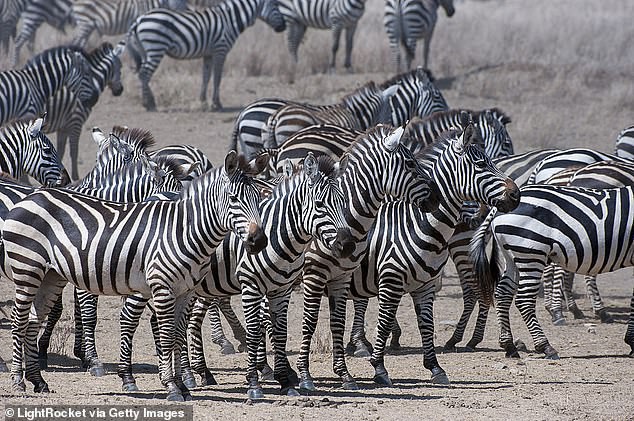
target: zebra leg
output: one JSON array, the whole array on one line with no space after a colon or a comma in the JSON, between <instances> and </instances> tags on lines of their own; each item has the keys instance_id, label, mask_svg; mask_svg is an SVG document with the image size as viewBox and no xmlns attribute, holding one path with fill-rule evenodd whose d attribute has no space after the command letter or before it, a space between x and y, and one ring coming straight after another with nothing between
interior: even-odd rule
<instances>
[{"instance_id":1,"label":"zebra leg","mask_svg":"<svg viewBox=\"0 0 634 421\"><path fill-rule=\"evenodd\" d=\"M224 53L220 52L213 56L213 84L212 105L212 109L216 111L222 111L223 107L220 101L220 86L224 64L226 57ZM205 90L206 92L206 85Z\"/></svg>"},{"instance_id":2,"label":"zebra leg","mask_svg":"<svg viewBox=\"0 0 634 421\"><path fill-rule=\"evenodd\" d=\"M308 391L316 391L314 381L310 373L309 368L310 345L315 332L319 315L322 294L324 293L325 284L325 280L321 278L318 271L306 267L304 268L303 293L303 301L304 305L302 321L302 341L300 346L300 350L296 365L298 369L300 378L300 389Z\"/></svg>"},{"instance_id":3,"label":"zebra leg","mask_svg":"<svg viewBox=\"0 0 634 421\"><path fill-rule=\"evenodd\" d=\"M330 328L332 337L333 349L333 372L342 378L342 388L346 390L358 390L359 388L355 380L348 370L345 359L344 334L345 330L346 312L347 298L349 293L350 281L348 276L342 280L332 281L328 284L330 319Z\"/></svg>"},{"instance_id":4,"label":"zebra leg","mask_svg":"<svg viewBox=\"0 0 634 421\"><path fill-rule=\"evenodd\" d=\"M251 399L262 399L264 394L258 378L257 366L257 357L258 347L262 338L261 311L261 301L263 297L257 286L242 283L242 303L246 322L247 338L247 350L248 354L247 363L246 379L248 386L247 396Z\"/></svg>"},{"instance_id":5,"label":"zebra leg","mask_svg":"<svg viewBox=\"0 0 634 421\"><path fill-rule=\"evenodd\" d=\"M105 375L105 370L103 364L99 359L96 349L95 335L97 320L97 312L98 296L83 290L76 290L76 299L75 306L80 308L80 318L83 329L83 347L85 354L85 364L87 364L89 373L93 376L98 377Z\"/></svg>"},{"instance_id":6,"label":"zebra leg","mask_svg":"<svg viewBox=\"0 0 634 421\"><path fill-rule=\"evenodd\" d=\"M514 342L510 324L510 310L517 285L513 278L509 277L508 272L503 275L495 289L496 315L499 331L499 345L505 352L507 358L521 358Z\"/></svg>"},{"instance_id":7,"label":"zebra leg","mask_svg":"<svg viewBox=\"0 0 634 421\"><path fill-rule=\"evenodd\" d=\"M218 345L222 354L227 355L235 353L235 349L232 343L227 338L224 333L220 317L219 298L214 298L209 301L210 304L207 310L207 314L211 325L211 332L212 342Z\"/></svg>"},{"instance_id":8,"label":"zebra leg","mask_svg":"<svg viewBox=\"0 0 634 421\"><path fill-rule=\"evenodd\" d=\"M120 314L120 352L118 370L118 375L122 380L122 389L125 391L139 391L132 373L132 342L133 336L138 326L140 318L149 300L139 295L130 295L125 298Z\"/></svg>"},{"instance_id":9,"label":"zebra leg","mask_svg":"<svg viewBox=\"0 0 634 421\"><path fill-rule=\"evenodd\" d=\"M268 363L267 358L266 335L273 341L273 324L271 320L271 314L268 300L265 296L261 302L260 311L262 329L262 333L259 345L258 347L256 367L260 374L260 380L274 380L274 371Z\"/></svg>"},{"instance_id":10,"label":"zebra leg","mask_svg":"<svg viewBox=\"0 0 634 421\"><path fill-rule=\"evenodd\" d=\"M150 56L149 54L142 63L138 74L141 83L142 97L142 103L147 111L156 111L156 104L154 96L150 87L149 83L165 52L160 52L159 54Z\"/></svg>"},{"instance_id":11,"label":"zebra leg","mask_svg":"<svg viewBox=\"0 0 634 421\"><path fill-rule=\"evenodd\" d=\"M398 317L395 316L392 324L391 335L390 345L389 345L388 349L392 351L397 351L401 349L400 338L402 334L402 330L398 321Z\"/></svg>"},{"instance_id":12,"label":"zebra leg","mask_svg":"<svg viewBox=\"0 0 634 421\"><path fill-rule=\"evenodd\" d=\"M462 276L460 276L461 281L460 284L463 294L463 311L454 331L450 339L445 344L443 348L443 352L457 352L456 344L462 341L467 324L474 309L477 301L476 295L470 287L466 283L462 281Z\"/></svg>"},{"instance_id":13,"label":"zebra leg","mask_svg":"<svg viewBox=\"0 0 634 421\"><path fill-rule=\"evenodd\" d=\"M353 300L354 312L354 316L350 336L350 340L346 348L346 353L355 357L369 357L372 353L372 344L366 339L365 324L365 318L369 300L364 298L358 298Z\"/></svg>"},{"instance_id":14,"label":"zebra leg","mask_svg":"<svg viewBox=\"0 0 634 421\"><path fill-rule=\"evenodd\" d=\"M484 337L485 328L489 310L490 306L481 301L478 301L478 307L479 309L475 327L474 328L474 332L472 337L466 345L466 351L475 351L477 345L481 343Z\"/></svg>"},{"instance_id":15,"label":"zebra leg","mask_svg":"<svg viewBox=\"0 0 634 421\"><path fill-rule=\"evenodd\" d=\"M520 281L515 302L516 306L519 310L526 325L532 337L536 350L545 354L547 359L558 359L559 357L556 350L550 345L537 319L535 311L536 299L538 294L540 281L529 272L534 272L535 268L529 268L520 272Z\"/></svg>"},{"instance_id":16,"label":"zebra leg","mask_svg":"<svg viewBox=\"0 0 634 421\"><path fill-rule=\"evenodd\" d=\"M412 69L411 68L413 60L414 62L415 55L415 51L417 43L417 40L414 38L408 38L405 42L404 44L406 64L406 70Z\"/></svg>"},{"instance_id":17,"label":"zebra leg","mask_svg":"<svg viewBox=\"0 0 634 421\"><path fill-rule=\"evenodd\" d=\"M195 296L193 292L189 292L176 298L174 307L175 333L175 337L173 355L174 378L176 384L180 390L183 401L191 401L192 397L188 386L183 381L181 362L184 360L188 361L187 356L187 326L191 310L195 300ZM168 400L173 400L168 396Z\"/></svg>"},{"instance_id":18,"label":"zebra leg","mask_svg":"<svg viewBox=\"0 0 634 421\"><path fill-rule=\"evenodd\" d=\"M238 348L238 352L242 352L246 351L246 332L244 327L238 318L231 304L231 297L222 297L218 299L218 307L228 322L234 336L239 342Z\"/></svg>"},{"instance_id":19,"label":"zebra leg","mask_svg":"<svg viewBox=\"0 0 634 421\"><path fill-rule=\"evenodd\" d=\"M329 73L336 73L336 55L338 51L341 34L343 27L337 24L332 27L333 41L331 52L331 59L329 69Z\"/></svg>"},{"instance_id":20,"label":"zebra leg","mask_svg":"<svg viewBox=\"0 0 634 421\"><path fill-rule=\"evenodd\" d=\"M292 20L287 23L287 36L288 48L294 63L296 64L298 61L298 49L301 42L304 36L306 30L306 26L296 21Z\"/></svg>"},{"instance_id":21,"label":"zebra leg","mask_svg":"<svg viewBox=\"0 0 634 421\"><path fill-rule=\"evenodd\" d=\"M78 22L75 30L75 34L70 44L81 48L85 48L85 46L93 31L96 29L92 21L82 19L82 20Z\"/></svg>"},{"instance_id":22,"label":"zebra leg","mask_svg":"<svg viewBox=\"0 0 634 421\"><path fill-rule=\"evenodd\" d=\"M448 385L450 382L444 370L438 363L433 342L434 338L433 304L434 296L434 282L427 282L419 289L410 293L414 306L416 312L418 325L421 336L424 359L424 367L431 371L431 383Z\"/></svg>"},{"instance_id":23,"label":"zebra leg","mask_svg":"<svg viewBox=\"0 0 634 421\"><path fill-rule=\"evenodd\" d=\"M38 357L40 368L43 370L48 368L48 350L53 329L61 317L63 310L63 304L62 299L63 297L60 293L60 295L49 313L47 321L43 332L38 342Z\"/></svg>"},{"instance_id":24,"label":"zebra leg","mask_svg":"<svg viewBox=\"0 0 634 421\"><path fill-rule=\"evenodd\" d=\"M546 266L542 275L543 288L544 300L544 307L548 313L552 316L552 306L553 284L553 280L555 265L550 264Z\"/></svg>"},{"instance_id":25,"label":"zebra leg","mask_svg":"<svg viewBox=\"0 0 634 421\"><path fill-rule=\"evenodd\" d=\"M205 315L213 299L202 297L198 297L192 309L188 326L189 338L190 338L189 347L191 368L201 376L201 382L203 386L210 385L216 385L217 382L207 366L204 354L204 350L202 334L201 330ZM214 329L212 325L212 339Z\"/></svg>"},{"instance_id":26,"label":"zebra leg","mask_svg":"<svg viewBox=\"0 0 634 421\"><path fill-rule=\"evenodd\" d=\"M73 180L79 180L79 166L78 162L79 152L79 140L80 138L82 125L78 125L77 127L72 127L69 134L67 136L69 144L69 148L71 163L71 175ZM61 153L59 157L64 157Z\"/></svg>"},{"instance_id":27,"label":"zebra leg","mask_svg":"<svg viewBox=\"0 0 634 421\"><path fill-rule=\"evenodd\" d=\"M630 305L630 312L626 334L624 340L631 348L631 352L629 354L630 357L634 358L634 289L633 292Z\"/></svg>"},{"instance_id":28,"label":"zebra leg","mask_svg":"<svg viewBox=\"0 0 634 421\"><path fill-rule=\"evenodd\" d=\"M402 289L392 289L385 291L386 288L380 288L378 299L378 312L377 333L370 362L374 368L375 374L373 379L375 383L385 386L393 386L384 362L385 351L387 340L391 332L400 300L404 292ZM403 281L399 279L397 280L391 279L386 282L387 285L402 285Z\"/></svg>"},{"instance_id":29,"label":"zebra leg","mask_svg":"<svg viewBox=\"0 0 634 421\"><path fill-rule=\"evenodd\" d=\"M65 152L68 136L65 130L60 129L56 132L57 144L56 149L60 160L63 160ZM73 180L77 180L78 178L73 177Z\"/></svg>"},{"instance_id":30,"label":"zebra leg","mask_svg":"<svg viewBox=\"0 0 634 421\"><path fill-rule=\"evenodd\" d=\"M357 25L353 25L355 26L347 27L345 31L346 35L346 45L345 60L344 67L350 74L352 71L351 56L353 47L354 35L355 34Z\"/></svg>"},{"instance_id":31,"label":"zebra leg","mask_svg":"<svg viewBox=\"0 0 634 421\"><path fill-rule=\"evenodd\" d=\"M573 292L574 273L567 272L563 279L563 291L567 306L568 310L572 313L575 319L585 319L584 313L578 308Z\"/></svg>"},{"instance_id":32,"label":"zebra leg","mask_svg":"<svg viewBox=\"0 0 634 421\"><path fill-rule=\"evenodd\" d=\"M81 312L81 308L79 304L79 299L77 295L77 290L74 286L73 290L74 300L74 312L75 330L74 339L73 354L82 361L82 368L87 368L87 362L85 358L85 343L83 338L84 334L84 330L82 320Z\"/></svg>"},{"instance_id":33,"label":"zebra leg","mask_svg":"<svg viewBox=\"0 0 634 421\"><path fill-rule=\"evenodd\" d=\"M297 375L291 367L287 357L287 328L288 324L287 320L288 306L292 289L290 287L288 290L277 293L273 296L269 296L270 313L272 328L272 335L271 341L273 345L275 354L274 373L274 378L280 385L281 389L280 394L288 396L299 396L299 392L295 389L298 385L298 379Z\"/></svg>"},{"instance_id":34,"label":"zebra leg","mask_svg":"<svg viewBox=\"0 0 634 421\"><path fill-rule=\"evenodd\" d=\"M567 323L563 314L563 310L562 299L564 294L564 290L563 286L566 275L566 271L558 265L553 265L552 291L551 304L551 309L550 313L552 318L552 321L555 326L562 326Z\"/></svg>"},{"instance_id":35,"label":"zebra leg","mask_svg":"<svg viewBox=\"0 0 634 421\"><path fill-rule=\"evenodd\" d=\"M594 314L599 317L602 323L613 323L614 319L604 306L602 299L599 292L596 280L596 276L586 276L585 281L587 294L590 298L592 305Z\"/></svg>"},{"instance_id":36,"label":"zebra leg","mask_svg":"<svg viewBox=\"0 0 634 421\"><path fill-rule=\"evenodd\" d=\"M429 69L429 58L430 46L433 33L435 24L434 26L433 25L429 30L429 31L424 38L423 49L423 66L425 69Z\"/></svg>"}]
</instances>

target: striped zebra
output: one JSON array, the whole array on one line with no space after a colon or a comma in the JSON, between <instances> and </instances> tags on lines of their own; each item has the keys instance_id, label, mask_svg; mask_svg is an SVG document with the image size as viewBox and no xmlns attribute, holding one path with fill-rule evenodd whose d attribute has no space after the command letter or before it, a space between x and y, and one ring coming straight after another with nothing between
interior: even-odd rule
<instances>
[{"instance_id":1,"label":"striped zebra","mask_svg":"<svg viewBox=\"0 0 634 421\"><path fill-rule=\"evenodd\" d=\"M619 134L616 141L615 149L615 153L618 157L634 160L634 125L624 128Z\"/></svg>"},{"instance_id":2,"label":"striped zebra","mask_svg":"<svg viewBox=\"0 0 634 421\"><path fill-rule=\"evenodd\" d=\"M373 82L369 82L343 98L341 102L333 105L316 107L306 104L302 105L296 104L286 105L270 116L262 131L262 142L265 148L274 148L280 146L293 134L311 125L328 123L362 131L366 130L377 124L388 123L389 118L388 111L388 103L390 96L394 94L398 87L393 85L383 90L379 88Z\"/></svg>"},{"instance_id":3,"label":"striped zebra","mask_svg":"<svg viewBox=\"0 0 634 421\"><path fill-rule=\"evenodd\" d=\"M37 29L45 22L59 31L65 32L65 26L72 24L70 15L72 4L72 0L29 0L26 8L20 16L22 22L21 27L15 39L15 45L13 54L11 60L11 67L15 68L18 64L21 49L24 44L29 43L29 48L33 53L33 45Z\"/></svg>"},{"instance_id":4,"label":"striped zebra","mask_svg":"<svg viewBox=\"0 0 634 421\"><path fill-rule=\"evenodd\" d=\"M103 0L96 2L89 0L77 0L72 4L71 17L76 26L72 44L83 48L86 44L92 33L96 31L101 36L108 36L125 34L138 17L154 9L163 8L178 10L186 6L185 1L175 0Z\"/></svg>"},{"instance_id":5,"label":"striped zebra","mask_svg":"<svg viewBox=\"0 0 634 421\"><path fill-rule=\"evenodd\" d=\"M305 2L298 0L281 0L279 6L286 22L287 31L288 48L295 64L298 62L298 49L308 27L319 29L330 29L333 33L333 42L331 52L330 71L334 71L336 67L336 55L339 48L339 42L342 31L345 31L346 48L344 66L347 71L352 71L351 56L354 36L358 22L365 10L365 0L317 0L309 2Z\"/></svg>"},{"instance_id":6,"label":"striped zebra","mask_svg":"<svg viewBox=\"0 0 634 421\"><path fill-rule=\"evenodd\" d=\"M0 72L0 125L13 120L39 117L44 113L48 99L64 86L76 93L81 101L88 101L94 96L94 90L86 82L90 70L82 54L75 52L71 54L58 54L59 47L49 49L32 58L22 70L9 70Z\"/></svg>"},{"instance_id":7,"label":"striped zebra","mask_svg":"<svg viewBox=\"0 0 634 421\"><path fill-rule=\"evenodd\" d=\"M429 72L420 68L397 75L383 82L379 88L384 90L393 85L398 86L397 90L390 98L391 124L395 127L402 126L414 116L424 117L438 111L443 111L449 108L441 92L434 84L434 79ZM278 98L265 98L254 102L243 109L235 120L230 149L239 149L249 157L254 156L256 152L264 147L262 140L262 132L270 117L284 106L302 104L297 102ZM319 108L320 106L312 105Z\"/></svg>"},{"instance_id":8,"label":"striped zebra","mask_svg":"<svg viewBox=\"0 0 634 421\"><path fill-rule=\"evenodd\" d=\"M520 357L510 329L509 310L515 294L515 302L532 337L536 351L545 354L546 358L555 359L559 358L557 351L550 344L535 315L536 300L543 271L549 263L554 263L573 273L592 275L609 272L632 265L634 215L628 211L634 198L633 187L606 189L593 189L544 185L530 185L522 188L520 205L512 212L497 216L494 207L474 236L471 254L477 281L485 295L485 299L490 302L495 294L496 310L500 331L499 342L508 357ZM484 249L486 245L485 237L489 229L492 233L494 255L491 260L495 261L500 253L506 268L502 274L496 262L490 265ZM630 356L634 356L634 298L624 342L631 346Z\"/></svg>"},{"instance_id":9,"label":"striped zebra","mask_svg":"<svg viewBox=\"0 0 634 421\"><path fill-rule=\"evenodd\" d=\"M93 105L81 100L72 90L62 87L55 95L49 98L46 106L49 111L44 129L46 133L56 132L58 152L62 158L65 152L67 141L69 144L71 163L71 175L74 180L79 179L78 166L78 154L79 140L82 128L91 113ZM120 57L125 47L121 41L115 48L109 42L105 42L88 53L76 47L68 47L64 50L60 49L60 52L67 51L77 51L82 53L91 71L91 82L94 87L94 96L90 102L97 102L100 93L108 86L114 96L122 95L123 89L121 78L121 64Z\"/></svg>"},{"instance_id":10,"label":"striped zebra","mask_svg":"<svg viewBox=\"0 0 634 421\"><path fill-rule=\"evenodd\" d=\"M150 153L150 157L154 158L161 157L169 157L177 162L181 167L182 171L189 175L182 181L188 182L212 169L213 165L209 158L205 155L203 151L196 147L191 145L183 144L185 145L168 145Z\"/></svg>"},{"instance_id":11,"label":"striped zebra","mask_svg":"<svg viewBox=\"0 0 634 421\"><path fill-rule=\"evenodd\" d=\"M62 163L59 155L50 141L42 131L43 118L39 118L29 121L22 120L13 122L0 127L0 172L19 180L23 175L28 174L44 186L63 186L71 182L68 174Z\"/></svg>"},{"instance_id":12,"label":"striped zebra","mask_svg":"<svg viewBox=\"0 0 634 421\"><path fill-rule=\"evenodd\" d=\"M443 198L437 211L426 213L406 203L399 201L387 201L381 206L376 222L368 234L368 247L352 276L350 298L365 298L377 296L379 304L377 334L370 361L375 370L374 382L383 385L393 384L384 365L386 343L402 296L409 292L414 304L423 346L424 366L431 371L431 382L442 384L449 383L446 374L437 361L434 346L433 300L435 287L435 279L440 276L449 256L448 243L461 216L461 209L465 201L476 201L491 206L496 206L503 212L513 210L519 202L519 189L511 179L496 168L484 151L479 134L471 123L462 130L449 130L418 155L422 163L429 166ZM345 324L345 317L335 323Z\"/></svg>"},{"instance_id":13,"label":"striped zebra","mask_svg":"<svg viewBox=\"0 0 634 421\"><path fill-rule=\"evenodd\" d=\"M213 92L212 101L214 109L222 109L219 93L219 88L225 59L240 33L255 23L257 18L261 18L277 32L285 30L285 23L275 0L227 0L214 7L197 11L174 11L162 9L152 11L138 18L129 29L127 37L127 46L135 60L142 87L143 106L151 112L157 108L149 83L152 76L164 55L177 59L186 59L203 58L203 81L200 98L204 104L207 100L207 87L213 70Z\"/></svg>"},{"instance_id":14,"label":"striped zebra","mask_svg":"<svg viewBox=\"0 0 634 421\"><path fill-rule=\"evenodd\" d=\"M29 3L29 0L0 0L0 45L4 54L8 54L9 50L9 45L11 38L15 39L17 26L20 16Z\"/></svg>"},{"instance_id":15,"label":"striped zebra","mask_svg":"<svg viewBox=\"0 0 634 421\"><path fill-rule=\"evenodd\" d=\"M442 7L445 11L447 16L452 17L455 12L453 0L386 0L384 12L384 25L393 55L397 73L401 68L401 57L400 44L405 48L406 69L410 69L415 56L416 44L419 39L424 39L423 52L423 68L429 68L429 49L437 18L437 8Z\"/></svg>"},{"instance_id":16,"label":"striped zebra","mask_svg":"<svg viewBox=\"0 0 634 421\"><path fill-rule=\"evenodd\" d=\"M266 246L267 240L261 228L258 208L260 196L259 182L250 176L266 167L266 157L258 161L255 169L250 167L233 151L225 157L224 166L213 170L191 182L175 201L155 201L127 204L108 202L72 192L51 189L38 191L16 204L7 216L3 229L4 267L17 287L12 326L14 357L12 368L14 389L25 390L20 355L24 347L26 367L25 378L34 384L36 393L49 390L37 364L37 334L41 323L67 282L72 282L78 288L102 295L125 295L139 293L153 298L159 323L161 348L160 379L168 391L167 399L178 401L192 398L180 379L180 352L191 293L210 268L205 264L228 231L234 231L247 245L247 251L256 253ZM180 221L180 229L173 229L173 221ZM29 315L32 305L34 318L29 324ZM91 258L96 254L103 256L103 260ZM29 264L24 265L26 255Z\"/></svg>"}]
</instances>

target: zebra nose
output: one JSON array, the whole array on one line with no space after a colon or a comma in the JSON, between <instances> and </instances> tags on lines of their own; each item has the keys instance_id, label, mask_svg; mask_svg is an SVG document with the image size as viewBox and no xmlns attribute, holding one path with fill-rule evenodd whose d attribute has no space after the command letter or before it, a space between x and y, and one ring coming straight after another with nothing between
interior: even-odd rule
<instances>
[{"instance_id":1,"label":"zebra nose","mask_svg":"<svg viewBox=\"0 0 634 421\"><path fill-rule=\"evenodd\" d=\"M353 237L349 229L339 229L332 247L333 253L337 258L346 258L350 256L354 252L356 245Z\"/></svg>"},{"instance_id":2,"label":"zebra nose","mask_svg":"<svg viewBox=\"0 0 634 421\"><path fill-rule=\"evenodd\" d=\"M62 187L68 185L71 181L71 179L66 169L62 168L60 172L60 176L56 184L54 185L57 187Z\"/></svg>"},{"instance_id":3,"label":"zebra nose","mask_svg":"<svg viewBox=\"0 0 634 421\"><path fill-rule=\"evenodd\" d=\"M263 250L268 244L268 239L263 230L258 224L251 223L249 227L249 232L247 238L245 242L247 252L251 254L257 253Z\"/></svg>"}]
</instances>

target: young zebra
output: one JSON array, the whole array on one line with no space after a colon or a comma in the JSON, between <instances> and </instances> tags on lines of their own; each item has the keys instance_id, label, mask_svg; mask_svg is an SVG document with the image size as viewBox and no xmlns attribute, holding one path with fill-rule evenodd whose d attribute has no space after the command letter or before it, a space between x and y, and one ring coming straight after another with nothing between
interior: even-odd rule
<instances>
[{"instance_id":1,"label":"young zebra","mask_svg":"<svg viewBox=\"0 0 634 421\"><path fill-rule=\"evenodd\" d=\"M192 397L180 379L180 354L182 345L180 332L184 332L190 293L210 269L206 263L227 232L233 231L246 243L248 252L259 252L268 242L261 228L259 211L260 183L249 175L266 167L265 158L258 161L255 171L247 166L233 151L226 156L223 167L211 171L191 182L175 201L155 201L127 204L107 202L72 192L53 189L39 191L16 204L6 218L3 230L4 267L17 286L12 327L14 358L12 368L14 388L24 390L23 374L20 356L24 347L26 379L34 384L36 392L48 391L48 387L38 367L36 338L40 325L67 282L72 282L78 288L103 295L125 295L139 293L154 299L160 331L161 354L160 377L168 392L167 399L181 401ZM32 305L35 318L29 324L29 315ZM96 254L103 256L103 260L91 258ZM174 221L180 221L178 229L174 229Z\"/></svg>"},{"instance_id":2,"label":"young zebra","mask_svg":"<svg viewBox=\"0 0 634 421\"><path fill-rule=\"evenodd\" d=\"M388 201L381 206L375 223L369 232L367 249L352 276L350 299L378 296L379 302L377 336L370 361L375 369L374 381L383 385L392 384L384 364L385 347L400 300L405 293L409 293L414 304L423 346L424 366L431 371L432 383L448 383L447 376L437 361L434 346L433 300L436 278L440 275L449 256L447 245L461 216L461 209L465 201L476 201L491 206L496 206L504 212L514 209L519 202L519 189L512 180L498 170L484 152L479 134L471 123L463 130L449 130L417 155L422 163L430 168L431 174L438 186L442 199L438 210L428 214L402 201ZM345 325L345 312L344 319L337 319L335 323ZM347 292L339 290L334 294L341 294Z\"/></svg>"},{"instance_id":3,"label":"young zebra","mask_svg":"<svg viewBox=\"0 0 634 421\"><path fill-rule=\"evenodd\" d=\"M77 94L81 101L86 101L93 97L94 89L85 82L90 74L88 66L82 54L77 52L70 54L61 55L57 54L58 48L51 48L31 59L23 69L17 70L9 70L0 72L0 125L12 120L38 117L44 113L47 101L51 97L64 85Z\"/></svg>"},{"instance_id":4,"label":"young zebra","mask_svg":"<svg viewBox=\"0 0 634 421\"><path fill-rule=\"evenodd\" d=\"M29 121L16 121L0 127L0 172L17 180L26 174L32 177L44 186L64 186L70 182L69 176L62 163L61 158L46 135L42 132L43 118L39 118Z\"/></svg>"},{"instance_id":5,"label":"young zebra","mask_svg":"<svg viewBox=\"0 0 634 421\"><path fill-rule=\"evenodd\" d=\"M29 0L25 9L20 16L22 23L20 30L15 39L15 46L11 61L11 67L15 68L18 64L19 60L20 51L23 45L28 42L30 51L33 52L33 45L37 29L45 22L59 31L64 32L66 25L72 24L70 16L72 0Z\"/></svg>"},{"instance_id":6,"label":"young zebra","mask_svg":"<svg viewBox=\"0 0 634 421\"><path fill-rule=\"evenodd\" d=\"M346 48L344 66L348 72L352 71L351 57L354 35L358 22L365 10L365 0L316 0L309 2L304 2L300 0L281 0L279 7L287 26L288 48L295 64L298 60L298 48L308 27L319 29L330 29L333 33L333 41L330 65L330 71L334 71L336 67L336 55L339 48L340 33L345 30Z\"/></svg>"},{"instance_id":7,"label":"young zebra","mask_svg":"<svg viewBox=\"0 0 634 421\"><path fill-rule=\"evenodd\" d=\"M618 136L616 141L615 150L615 154L621 158L625 158L627 159L634 160L634 126L629 126L622 130Z\"/></svg>"},{"instance_id":8,"label":"young zebra","mask_svg":"<svg viewBox=\"0 0 634 421\"><path fill-rule=\"evenodd\" d=\"M79 140L82 128L94 105L80 100L74 92L63 86L58 92L47 101L48 116L43 130L47 133L56 132L58 153L63 158L67 141L70 145L71 171L73 180L77 180L79 176L78 169L78 152ZM89 65L91 73L90 81L94 87L95 95L90 102L96 102L107 85L114 96L119 96L123 91L123 86L121 82L121 65L120 56L125 47L122 41L115 48L109 42L104 42L98 47L87 53L80 49L72 47L58 50L61 53L75 51L81 52Z\"/></svg>"},{"instance_id":9,"label":"young zebra","mask_svg":"<svg viewBox=\"0 0 634 421\"><path fill-rule=\"evenodd\" d=\"M154 9L164 8L177 10L186 7L186 2L179 0L104 0L97 2L86 0L79 0L72 3L71 18L76 25L72 44L83 48L94 31L101 36L125 34L136 19L140 16Z\"/></svg>"},{"instance_id":10,"label":"young zebra","mask_svg":"<svg viewBox=\"0 0 634 421\"><path fill-rule=\"evenodd\" d=\"M471 254L474 264L474 272L486 300L490 302L494 291L498 324L500 328L499 342L508 357L519 357L510 328L509 311L515 294L515 302L532 337L537 352L544 353L547 358L555 359L559 358L557 351L549 343L536 317L535 306L542 274L548 263L554 263L571 272L588 275L596 275L613 271L623 267L632 266L634 215L625 209L630 209L634 200L634 192L632 187L599 190L593 189L544 185L530 185L522 188L520 205L513 212L495 217L497 210L493 208L473 238ZM630 356L634 356L634 295L625 340L631 348ZM485 252L486 242L485 237L491 229L494 254L490 265ZM499 254L506 264L502 277L496 261Z\"/></svg>"},{"instance_id":11,"label":"young zebra","mask_svg":"<svg viewBox=\"0 0 634 421\"><path fill-rule=\"evenodd\" d=\"M214 109L222 109L219 93L219 88L225 59L240 33L255 23L256 18L261 18L277 32L283 31L285 27L284 19L279 11L275 0L227 0L214 7L197 11L174 11L162 9L152 11L138 18L129 29L127 37L127 46L135 60L142 87L143 106L150 111L156 110L156 103L149 85L150 80L164 55L177 59L186 59L203 58L203 80L200 99L204 104L207 99L207 87L213 70L213 91L212 102Z\"/></svg>"},{"instance_id":12,"label":"young zebra","mask_svg":"<svg viewBox=\"0 0 634 421\"><path fill-rule=\"evenodd\" d=\"M455 12L453 0L386 0L384 12L384 25L390 44L397 72L401 70L401 59L400 44L405 48L406 58L406 69L410 69L415 56L417 40L424 39L423 54L423 68L429 68L429 48L437 19L437 9L442 6L448 17L452 17Z\"/></svg>"},{"instance_id":13,"label":"young zebra","mask_svg":"<svg viewBox=\"0 0 634 421\"><path fill-rule=\"evenodd\" d=\"M404 125L414 116L424 117L438 111L448 110L449 108L441 92L433 83L433 78L429 72L420 68L397 75L381 84L379 88L384 90L394 85L398 87L396 92L389 99L391 122L391 126L398 127ZM267 98L256 101L245 107L237 117L234 127L230 149L240 149L247 157L252 157L264 147L262 140L262 132L270 117L283 107L287 105L304 105L293 101L276 98ZM325 106L311 105L315 108L320 108Z\"/></svg>"},{"instance_id":14,"label":"young zebra","mask_svg":"<svg viewBox=\"0 0 634 421\"><path fill-rule=\"evenodd\" d=\"M311 125L327 123L362 131L366 130L378 123L389 123L388 104L390 96L394 94L399 87L393 85L383 90L379 88L373 82L369 82L345 97L340 103L324 106L315 107L308 104L296 104L286 105L270 116L261 133L263 148L275 148L280 146L293 134Z\"/></svg>"}]
</instances>

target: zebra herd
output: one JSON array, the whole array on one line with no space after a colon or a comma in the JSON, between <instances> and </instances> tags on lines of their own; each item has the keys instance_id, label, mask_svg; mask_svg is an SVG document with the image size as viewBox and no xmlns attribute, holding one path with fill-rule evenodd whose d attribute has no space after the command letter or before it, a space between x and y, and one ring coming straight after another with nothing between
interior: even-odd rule
<instances>
[{"instance_id":1,"label":"zebra herd","mask_svg":"<svg viewBox=\"0 0 634 421\"><path fill-rule=\"evenodd\" d=\"M443 271L450 256L459 274L465 308L445 351L456 351L477 302L479 309L474 332L466 347L474 351L483 339L488 309L495 303L500 345L508 357L520 357L508 320L514 298L537 349L548 358L559 358L535 316L536 298L543 282L546 307L557 325L565 321L561 307L564 299L575 317L583 317L570 292L574 274L585 275L595 314L607 323L613 320L601 302L595 276L634 264L633 206L634 200L634 126L621 131L614 155L587 149L539 150L517 155L507 128L512 119L498 108L478 109L450 108L428 69L411 67L417 40L424 37L424 64L429 66L429 46L440 6L451 16L455 12L452 0L386 0L385 25L395 55L396 75L379 83L370 81L331 104L312 104L285 98L259 98L244 107L235 119L229 150L218 168L202 151L188 144L156 149L151 131L115 125L108 134L94 127L91 134L98 150L93 168L81 179L78 164L78 144L83 126L107 86L115 97L123 92L121 55L126 49L134 60L141 84L142 104L149 112L158 108L149 82L164 56L180 59L203 58L201 101L206 102L208 85L213 73L212 107L222 109L219 87L225 61L238 36L259 18L276 31L287 31L288 47L295 62L306 28L333 29L330 69L335 69L341 31L347 37L344 67L350 71L353 37L365 6L364 0L225 0L214 5L185 0L55 1L0 0L3 48L14 38L13 62L41 24L76 25L72 46L49 48L29 59L23 67L0 72L0 275L14 282L11 377L14 390L24 391L28 380L38 393L50 390L44 378L52 330L62 314L62 291L69 282L75 289L75 354L94 377L106 374L96 348L98 295L122 296L119 374L124 391L138 390L132 367L132 341L143 311L148 307L159 361L159 377L170 401L190 400L199 375L204 385L218 384L204 354L201 327L207 310L213 322L213 341L232 351L219 323L220 311L228 318L247 356L245 375L249 399L264 398L261 380L274 379L287 397L318 389L309 361L323 296L328 296L333 368L345 390L360 388L347 366L346 354L369 357L377 385L393 385L385 359L387 346L400 347L400 328L395 313L404 294L410 294L422 343L423 366L430 372L432 383L448 385L450 377L439 362L434 343L434 298L442 286ZM303 296L302 336L295 371L288 359L288 309L292 292L300 288ZM374 344L366 338L365 321L369 298L378 298L378 320ZM92 33L126 36L115 45L105 41L92 50L84 50ZM354 317L348 345L344 343L347 301L354 301ZM634 357L634 297L625 339ZM240 296L245 323L243 327L229 304L232 296ZM68 141L72 175L60 163ZM401 72L399 42L406 48L406 72ZM29 174L42 188L15 181ZM267 363L267 340L273 348L273 367ZM57 149L45 135L57 133Z\"/></svg>"}]
</instances>

